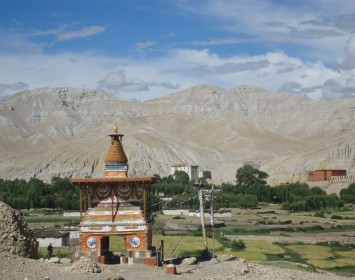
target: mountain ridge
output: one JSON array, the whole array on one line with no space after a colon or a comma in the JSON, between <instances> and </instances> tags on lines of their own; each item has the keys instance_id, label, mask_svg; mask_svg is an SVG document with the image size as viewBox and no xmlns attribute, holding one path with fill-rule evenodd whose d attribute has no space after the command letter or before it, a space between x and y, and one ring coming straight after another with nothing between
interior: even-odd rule
<instances>
[{"instance_id":1,"label":"mountain ridge","mask_svg":"<svg viewBox=\"0 0 355 280\"><path fill-rule=\"evenodd\" d=\"M112 133L113 125L118 120L120 134L125 134L123 142L130 166L129 172L130 176L159 174L164 176L168 174L171 165L176 163L197 164L203 170L211 170L215 182L226 181L234 181L236 169L247 161L253 161L270 174L270 183L276 183L298 179L304 180L306 171L321 168L341 168L354 172L355 159L354 130L353 125L355 117L355 100L312 100L305 97L282 93L270 93L263 89L249 86L242 86L229 90L212 85L205 84L140 103L130 102L109 94L93 90L64 88L57 89L45 88L23 91L0 101L0 153L3 160L0 166L0 177L11 179L18 177L28 179L34 176L48 181L53 176L80 177L91 176L95 177L103 175L103 160L109 145L108 134Z\"/></svg>"}]
</instances>

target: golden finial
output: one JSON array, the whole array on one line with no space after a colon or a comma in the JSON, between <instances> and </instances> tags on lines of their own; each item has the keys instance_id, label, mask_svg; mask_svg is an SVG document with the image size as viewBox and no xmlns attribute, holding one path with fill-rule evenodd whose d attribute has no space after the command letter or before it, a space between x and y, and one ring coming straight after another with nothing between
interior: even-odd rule
<instances>
[{"instance_id":1,"label":"golden finial","mask_svg":"<svg viewBox=\"0 0 355 280\"><path fill-rule=\"evenodd\" d=\"M116 121L114 128L114 134L116 134L117 136L118 132L118 125Z\"/></svg>"}]
</instances>

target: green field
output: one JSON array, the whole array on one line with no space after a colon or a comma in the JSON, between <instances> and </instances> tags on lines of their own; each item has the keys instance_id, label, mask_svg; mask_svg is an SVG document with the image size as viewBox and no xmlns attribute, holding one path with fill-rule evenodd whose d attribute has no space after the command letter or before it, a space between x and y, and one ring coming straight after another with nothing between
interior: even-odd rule
<instances>
[{"instance_id":1,"label":"green field","mask_svg":"<svg viewBox=\"0 0 355 280\"><path fill-rule=\"evenodd\" d=\"M216 238L214 242L215 254L220 255L228 254L251 261L257 261L280 267L313 271L317 269L326 270L348 276L355 276L355 244L342 244L338 242L307 244L293 241L291 237L288 243L278 243L270 241L266 238L271 230L278 230L280 224L285 221L292 221L281 236L289 236L292 232L300 230L311 233L316 242L318 233L339 232L337 236L341 236L343 231L355 230L355 211L343 211L325 212L323 217L316 217L314 213L289 213L283 210L277 205L267 205L257 209L232 209L232 217L216 219L225 223L225 227L217 228L215 234ZM176 222L199 223L199 217L185 217L178 220L171 216L158 215L155 224L160 227L153 236L153 245L159 248L162 239L164 243L164 254L165 260L178 257L197 256L205 249L201 232L192 230L178 231L173 235L157 235L165 226L166 222ZM53 224L60 225L66 222L70 222L74 220L54 215L39 215L24 216L29 224ZM244 240L245 249L231 249L231 242L221 237L227 235L233 235L237 241L239 236L248 235L257 236L256 240ZM110 251L124 253L124 242L123 237L110 237ZM208 250L212 250L211 232L207 232L208 237ZM67 253L64 249L57 249L54 253L59 255ZM45 250L41 248L40 255L45 255ZM273 214L267 211L276 211ZM331 218L337 215L337 219ZM170 234L175 231L169 231Z\"/></svg>"}]
</instances>

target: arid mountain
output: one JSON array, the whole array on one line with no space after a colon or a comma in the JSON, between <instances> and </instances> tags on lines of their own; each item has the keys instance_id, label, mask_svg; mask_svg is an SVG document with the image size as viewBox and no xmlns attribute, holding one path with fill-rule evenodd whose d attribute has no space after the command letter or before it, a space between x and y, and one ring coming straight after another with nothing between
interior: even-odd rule
<instances>
[{"instance_id":1,"label":"arid mountain","mask_svg":"<svg viewBox=\"0 0 355 280\"><path fill-rule=\"evenodd\" d=\"M270 174L269 183L273 185L285 181L303 180L307 170L323 168L340 168L349 170L351 174L355 174L355 99L342 99L327 101L315 101L304 97L283 93L271 93L259 88L244 86L229 90L210 85L202 85L173 94L141 103L132 103L108 94L92 90L67 88L57 89L44 88L28 91L23 91L0 101L0 177L9 179L38 177L49 181L52 176L81 177L90 176L94 177L103 176L103 160L111 140L107 135L112 133L115 121L119 123L119 132L125 135L123 142L129 162L129 176L159 174L164 176L169 173L171 165L177 163L195 164L200 166L200 170L211 170L214 182L227 181L234 181L236 169L249 160L258 164L260 168Z\"/></svg>"}]
</instances>

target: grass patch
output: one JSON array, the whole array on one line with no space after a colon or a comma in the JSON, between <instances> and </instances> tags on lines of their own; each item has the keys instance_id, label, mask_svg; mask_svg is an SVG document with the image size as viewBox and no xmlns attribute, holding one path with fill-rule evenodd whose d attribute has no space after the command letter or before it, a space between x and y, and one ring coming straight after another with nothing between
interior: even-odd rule
<instances>
[{"instance_id":1,"label":"grass patch","mask_svg":"<svg viewBox=\"0 0 355 280\"><path fill-rule=\"evenodd\" d=\"M54 247L53 250L53 257L63 258L67 258L68 257L73 253L69 247L63 247L57 248L59 247ZM39 247L38 249L38 253L37 257L38 259L43 258L48 258L47 248L43 247Z\"/></svg>"},{"instance_id":2,"label":"grass patch","mask_svg":"<svg viewBox=\"0 0 355 280\"><path fill-rule=\"evenodd\" d=\"M355 265L355 251L353 250L349 250L351 251L346 251L336 252L337 254L338 255L345 258L349 258L353 260L353 261Z\"/></svg>"},{"instance_id":3,"label":"grass patch","mask_svg":"<svg viewBox=\"0 0 355 280\"><path fill-rule=\"evenodd\" d=\"M325 230L325 228L320 225L313 225L315 226L305 227L289 227L284 230L287 232L324 232Z\"/></svg>"},{"instance_id":4,"label":"grass patch","mask_svg":"<svg viewBox=\"0 0 355 280\"><path fill-rule=\"evenodd\" d=\"M264 263L269 266L276 267L284 269L289 269L301 271L308 272L314 272L314 268L307 266L308 267L304 266L295 264L287 263L280 263L277 262L273 263Z\"/></svg>"},{"instance_id":5,"label":"grass patch","mask_svg":"<svg viewBox=\"0 0 355 280\"><path fill-rule=\"evenodd\" d=\"M283 254L271 254L267 253L265 254L266 256L266 261L285 261L285 254L281 253Z\"/></svg>"},{"instance_id":6,"label":"grass patch","mask_svg":"<svg viewBox=\"0 0 355 280\"><path fill-rule=\"evenodd\" d=\"M345 245L339 242L317 242L316 245L329 247L331 250L331 251L335 253L339 253L343 251L352 251L353 247L351 244Z\"/></svg>"},{"instance_id":7,"label":"grass patch","mask_svg":"<svg viewBox=\"0 0 355 280\"><path fill-rule=\"evenodd\" d=\"M354 265L350 265L348 266L343 266L339 267L339 266L328 268L330 269L326 269L329 271L342 276L350 277L355 275L355 267Z\"/></svg>"},{"instance_id":8,"label":"grass patch","mask_svg":"<svg viewBox=\"0 0 355 280\"><path fill-rule=\"evenodd\" d=\"M270 229L253 229L247 230L239 228L234 228L236 229L229 230L225 230L223 231L223 235L268 235L270 231Z\"/></svg>"},{"instance_id":9,"label":"grass patch","mask_svg":"<svg viewBox=\"0 0 355 280\"><path fill-rule=\"evenodd\" d=\"M52 218L47 218L39 219L41 218L38 218L34 219L26 219L26 221L28 224L35 223L73 223L73 221L76 222L72 219L68 219ZM78 219L77 221L79 221Z\"/></svg>"},{"instance_id":10,"label":"grass patch","mask_svg":"<svg viewBox=\"0 0 355 280\"><path fill-rule=\"evenodd\" d=\"M160 247L160 241L163 240L164 242L164 254L165 258L172 258L180 256L182 257L191 256L199 256L202 250L204 250L204 244L202 236L164 236L156 235L153 239L153 245ZM124 252L124 237L112 236L110 239L110 250L116 252ZM222 244L217 240L214 241L215 247L216 255L219 251L220 253L224 252L224 248ZM207 237L208 246L211 251L212 248L212 239Z\"/></svg>"},{"instance_id":11,"label":"grass patch","mask_svg":"<svg viewBox=\"0 0 355 280\"><path fill-rule=\"evenodd\" d=\"M351 230L355 230L355 225L336 225L338 226L334 226L329 229L325 230L325 232L335 232L342 231Z\"/></svg>"},{"instance_id":12,"label":"grass patch","mask_svg":"<svg viewBox=\"0 0 355 280\"><path fill-rule=\"evenodd\" d=\"M328 258L332 256L333 255L330 248L325 246L307 244L304 244L300 245L290 245L286 246L288 249L294 252L298 252L299 256L303 259L314 260L320 260Z\"/></svg>"},{"instance_id":13,"label":"grass patch","mask_svg":"<svg viewBox=\"0 0 355 280\"><path fill-rule=\"evenodd\" d=\"M280 255L285 253L285 251L279 246L263 240L251 241L246 240L244 242L246 246L244 250L236 252L230 251L229 252L230 254L243 258L249 261L267 261L268 259L268 255Z\"/></svg>"}]
</instances>

